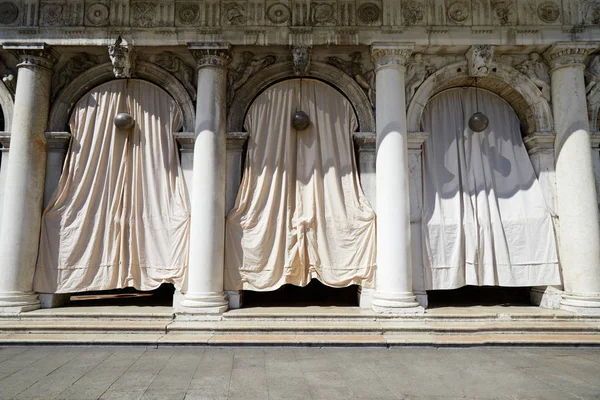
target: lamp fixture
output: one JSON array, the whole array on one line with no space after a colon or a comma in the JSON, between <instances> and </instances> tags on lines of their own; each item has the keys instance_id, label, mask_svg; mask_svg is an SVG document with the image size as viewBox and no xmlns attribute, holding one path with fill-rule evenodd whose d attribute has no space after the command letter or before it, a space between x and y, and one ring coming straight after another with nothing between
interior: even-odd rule
<instances>
[{"instance_id":1,"label":"lamp fixture","mask_svg":"<svg viewBox=\"0 0 600 400\"><path fill-rule=\"evenodd\" d=\"M476 112L469 118L468 125L471 130L478 133L483 131L487 128L489 124L489 120L486 115L479 111L478 100L478 79L476 76L475 80L476 98Z\"/></svg>"},{"instance_id":2,"label":"lamp fixture","mask_svg":"<svg viewBox=\"0 0 600 400\"><path fill-rule=\"evenodd\" d=\"M310 118L307 113L297 108L292 118L292 127L298 131L302 131L307 129L310 125ZM300 106L302 103L302 78L300 78Z\"/></svg>"},{"instance_id":3,"label":"lamp fixture","mask_svg":"<svg viewBox=\"0 0 600 400\"><path fill-rule=\"evenodd\" d=\"M135 122L134 118L127 112L122 112L120 113L119 113L115 116L113 121L115 126L119 129L124 130L128 130L132 128L134 126Z\"/></svg>"}]
</instances>

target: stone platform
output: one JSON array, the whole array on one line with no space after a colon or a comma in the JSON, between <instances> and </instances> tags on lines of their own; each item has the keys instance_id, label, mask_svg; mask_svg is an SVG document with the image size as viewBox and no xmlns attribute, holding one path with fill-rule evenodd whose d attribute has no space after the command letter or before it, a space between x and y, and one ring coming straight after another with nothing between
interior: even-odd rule
<instances>
[{"instance_id":1,"label":"stone platform","mask_svg":"<svg viewBox=\"0 0 600 400\"><path fill-rule=\"evenodd\" d=\"M0 318L0 345L45 344L78 345L109 345L136 344L150 346L190 345L211 346L364 346L381 347L404 346L493 346L497 345L532 346L600 346L600 317L584 317L560 310L546 310L535 307L482 307L445 307L428 310L424 315L384 316L358 308L340 307L256 308L233 310L211 319L197 320L185 315L178 315L169 307L77 307L34 311L14 316Z\"/></svg>"}]
</instances>

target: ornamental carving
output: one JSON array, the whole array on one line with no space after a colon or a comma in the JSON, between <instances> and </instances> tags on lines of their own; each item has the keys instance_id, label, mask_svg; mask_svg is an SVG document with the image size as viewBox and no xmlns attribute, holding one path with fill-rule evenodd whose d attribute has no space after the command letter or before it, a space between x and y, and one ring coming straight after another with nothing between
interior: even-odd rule
<instances>
[{"instance_id":1,"label":"ornamental carving","mask_svg":"<svg viewBox=\"0 0 600 400\"><path fill-rule=\"evenodd\" d=\"M408 60L411 55L413 47L409 46L402 47L396 46L376 45L372 47L371 56L373 61L377 67L380 67L390 65L397 65L404 66Z\"/></svg>"},{"instance_id":2,"label":"ornamental carving","mask_svg":"<svg viewBox=\"0 0 600 400\"><path fill-rule=\"evenodd\" d=\"M200 12L200 8L198 4L194 3L181 3L177 5L176 10L176 14L178 19L181 24L186 25L192 25L198 21Z\"/></svg>"},{"instance_id":3,"label":"ornamental carving","mask_svg":"<svg viewBox=\"0 0 600 400\"><path fill-rule=\"evenodd\" d=\"M211 43L193 43L189 45L189 50L197 62L199 67L210 66L225 68L231 61L232 57L229 44L225 43L209 42Z\"/></svg>"},{"instance_id":4,"label":"ornamental carving","mask_svg":"<svg viewBox=\"0 0 600 400\"><path fill-rule=\"evenodd\" d=\"M4 84L10 93L14 96L16 88L16 73L12 70L6 67L6 66L0 59L0 76Z\"/></svg>"},{"instance_id":5,"label":"ornamental carving","mask_svg":"<svg viewBox=\"0 0 600 400\"><path fill-rule=\"evenodd\" d=\"M234 3L224 3L223 6L222 17L222 21L223 25L238 26L242 26L246 24L246 20L245 9L242 4Z\"/></svg>"},{"instance_id":6,"label":"ornamental carving","mask_svg":"<svg viewBox=\"0 0 600 400\"><path fill-rule=\"evenodd\" d=\"M420 23L424 20L425 14L425 5L414 0L403 2L402 11L405 26L410 26L415 25Z\"/></svg>"},{"instance_id":7,"label":"ornamental carving","mask_svg":"<svg viewBox=\"0 0 600 400\"><path fill-rule=\"evenodd\" d=\"M290 20L291 16L291 12L287 5L280 3L276 3L271 5L267 8L267 12L266 14L269 21L275 24L282 24L286 23Z\"/></svg>"},{"instance_id":8,"label":"ornamental carving","mask_svg":"<svg viewBox=\"0 0 600 400\"><path fill-rule=\"evenodd\" d=\"M193 79L193 69L185 63L185 61L180 57L169 51L165 51L153 57L151 61L162 68L171 73L182 83L194 101L196 97L196 91L192 83Z\"/></svg>"},{"instance_id":9,"label":"ornamental carving","mask_svg":"<svg viewBox=\"0 0 600 400\"><path fill-rule=\"evenodd\" d=\"M511 24L515 12L514 8L515 6L513 2L509 0L496 0L492 2L493 18L499 25L503 26Z\"/></svg>"},{"instance_id":10,"label":"ornamental carving","mask_svg":"<svg viewBox=\"0 0 600 400\"><path fill-rule=\"evenodd\" d=\"M600 3L596 0L587 0L582 3L583 7L584 21L589 24L593 24L595 25L600 24Z\"/></svg>"},{"instance_id":11,"label":"ornamental carving","mask_svg":"<svg viewBox=\"0 0 600 400\"><path fill-rule=\"evenodd\" d=\"M3 48L15 56L18 60L17 68L24 66L45 68L51 70L58 59L57 54L53 51L51 47L43 43L20 44L4 42Z\"/></svg>"},{"instance_id":12,"label":"ornamental carving","mask_svg":"<svg viewBox=\"0 0 600 400\"><path fill-rule=\"evenodd\" d=\"M362 54L359 52L354 52L349 55L350 60L346 61L338 57L328 57L326 61L329 64L334 66L353 78L366 93L373 108L375 107L375 101L376 97L375 88L375 73L373 69L366 71L363 65Z\"/></svg>"},{"instance_id":13,"label":"ornamental carving","mask_svg":"<svg viewBox=\"0 0 600 400\"><path fill-rule=\"evenodd\" d=\"M489 73L494 52L494 47L490 45L477 45L470 48L465 55L467 60L468 72L471 77L480 77L487 76Z\"/></svg>"},{"instance_id":14,"label":"ornamental carving","mask_svg":"<svg viewBox=\"0 0 600 400\"><path fill-rule=\"evenodd\" d=\"M136 56L132 48L119 36L113 45L109 46L108 50L110 59L113 66L113 73L116 78L131 78L134 70Z\"/></svg>"},{"instance_id":15,"label":"ornamental carving","mask_svg":"<svg viewBox=\"0 0 600 400\"><path fill-rule=\"evenodd\" d=\"M359 21L365 24L373 24L379 22L381 15L381 9L376 3L368 2L362 4L358 7L357 14Z\"/></svg>"},{"instance_id":16,"label":"ornamental carving","mask_svg":"<svg viewBox=\"0 0 600 400\"><path fill-rule=\"evenodd\" d=\"M41 18L44 25L54 26L63 25L67 25L64 16L64 7L62 4L48 3L43 3L40 5L41 11Z\"/></svg>"},{"instance_id":17,"label":"ornamental carving","mask_svg":"<svg viewBox=\"0 0 600 400\"><path fill-rule=\"evenodd\" d=\"M61 90L78 75L87 70L99 64L99 58L86 53L79 53L69 59L59 71L53 75L53 82L52 86L53 100L57 97Z\"/></svg>"},{"instance_id":18,"label":"ornamental carving","mask_svg":"<svg viewBox=\"0 0 600 400\"><path fill-rule=\"evenodd\" d=\"M529 59L517 65L516 69L523 73L540 89L542 96L546 101L550 102L551 100L550 78L548 66L543 60L540 54L536 52L532 52L529 56Z\"/></svg>"},{"instance_id":19,"label":"ornamental carving","mask_svg":"<svg viewBox=\"0 0 600 400\"><path fill-rule=\"evenodd\" d=\"M269 55L262 58L254 58L254 54L248 51L242 52L242 60L235 69L231 69L228 75L228 104L230 104L234 97L236 92L255 74L266 67L275 63L276 59L274 55Z\"/></svg>"},{"instance_id":20,"label":"ornamental carving","mask_svg":"<svg viewBox=\"0 0 600 400\"><path fill-rule=\"evenodd\" d=\"M108 6L104 4L100 3L95 3L88 7L86 14L86 21L88 25L97 26L104 26L108 25L110 12Z\"/></svg>"},{"instance_id":21,"label":"ornamental carving","mask_svg":"<svg viewBox=\"0 0 600 400\"><path fill-rule=\"evenodd\" d=\"M469 18L470 14L470 9L469 4L465 1L456 1L448 6L447 15L450 20L455 23L463 23Z\"/></svg>"},{"instance_id":22,"label":"ornamental carving","mask_svg":"<svg viewBox=\"0 0 600 400\"><path fill-rule=\"evenodd\" d=\"M16 4L10 1L0 2L0 24L9 24L13 23L17 19L19 12L18 8Z\"/></svg>"},{"instance_id":23,"label":"ornamental carving","mask_svg":"<svg viewBox=\"0 0 600 400\"><path fill-rule=\"evenodd\" d=\"M154 2L140 1L142 2L131 2L131 25L139 27L154 27L155 25L156 12L157 4Z\"/></svg>"},{"instance_id":24,"label":"ornamental carving","mask_svg":"<svg viewBox=\"0 0 600 400\"><path fill-rule=\"evenodd\" d=\"M406 96L406 104L408 104L421 84L437 69L434 66L423 60L423 55L420 53L415 53L412 61L407 64L406 76L405 78L406 86L405 84Z\"/></svg>"},{"instance_id":25,"label":"ornamental carving","mask_svg":"<svg viewBox=\"0 0 600 400\"><path fill-rule=\"evenodd\" d=\"M293 66L294 74L297 76L302 76L307 75L308 71L310 67L310 58L311 48L306 45L296 45L291 48Z\"/></svg>"},{"instance_id":26,"label":"ornamental carving","mask_svg":"<svg viewBox=\"0 0 600 400\"><path fill-rule=\"evenodd\" d=\"M337 22L335 18L336 4L334 3L311 3L311 17L312 25L335 25Z\"/></svg>"},{"instance_id":27,"label":"ornamental carving","mask_svg":"<svg viewBox=\"0 0 600 400\"><path fill-rule=\"evenodd\" d=\"M558 20L560 13L559 8L554 2L548 1L542 3L538 6L537 13L539 17L543 22L550 23L556 22Z\"/></svg>"},{"instance_id":28,"label":"ornamental carving","mask_svg":"<svg viewBox=\"0 0 600 400\"><path fill-rule=\"evenodd\" d=\"M588 64L587 68L585 72L586 94L587 99L590 104L594 102L600 101L600 54L595 54L597 55L592 56Z\"/></svg>"},{"instance_id":29,"label":"ornamental carving","mask_svg":"<svg viewBox=\"0 0 600 400\"><path fill-rule=\"evenodd\" d=\"M552 69L570 65L584 64L586 59L592 52L596 50L597 45L593 43L587 43L584 42L580 43L559 43L552 46L543 54L551 69Z\"/></svg>"}]
</instances>

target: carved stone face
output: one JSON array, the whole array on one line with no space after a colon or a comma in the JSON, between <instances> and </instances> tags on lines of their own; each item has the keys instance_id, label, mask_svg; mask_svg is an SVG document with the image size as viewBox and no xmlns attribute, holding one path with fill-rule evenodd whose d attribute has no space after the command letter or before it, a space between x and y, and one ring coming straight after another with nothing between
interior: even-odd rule
<instances>
[{"instance_id":1,"label":"carved stone face","mask_svg":"<svg viewBox=\"0 0 600 400\"><path fill-rule=\"evenodd\" d=\"M422 54L420 53L415 53L414 55L414 59L415 63L421 63L422 61Z\"/></svg>"},{"instance_id":2,"label":"carved stone face","mask_svg":"<svg viewBox=\"0 0 600 400\"><path fill-rule=\"evenodd\" d=\"M130 69L131 66L129 58L129 49L126 48L119 45L109 46L109 55L111 62L113 66L113 70L115 77L120 78L125 77L129 77Z\"/></svg>"},{"instance_id":3,"label":"carved stone face","mask_svg":"<svg viewBox=\"0 0 600 400\"><path fill-rule=\"evenodd\" d=\"M309 51L308 47L302 46L292 47L292 54L294 69L294 74L299 75L305 74L308 68L309 60Z\"/></svg>"}]
</instances>

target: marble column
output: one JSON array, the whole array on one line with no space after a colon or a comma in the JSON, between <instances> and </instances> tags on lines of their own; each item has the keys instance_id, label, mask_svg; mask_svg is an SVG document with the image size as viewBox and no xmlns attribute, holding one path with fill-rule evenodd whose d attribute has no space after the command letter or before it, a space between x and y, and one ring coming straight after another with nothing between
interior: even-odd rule
<instances>
[{"instance_id":1,"label":"marble column","mask_svg":"<svg viewBox=\"0 0 600 400\"><path fill-rule=\"evenodd\" d=\"M583 314L600 314L600 224L597 207L597 201L592 160L589 122L587 113L584 78L585 58L598 47L595 43L559 43L551 46L544 54L551 69L552 101L556 136L555 145L557 200L557 208L560 226L559 231L559 254L562 266L565 293L560 304L561 308Z\"/></svg>"},{"instance_id":2,"label":"marble column","mask_svg":"<svg viewBox=\"0 0 600 400\"><path fill-rule=\"evenodd\" d=\"M6 181L8 160L9 160L10 138L10 132L0 132L0 228L2 225L2 210L4 194L4 186Z\"/></svg>"},{"instance_id":3,"label":"marble column","mask_svg":"<svg viewBox=\"0 0 600 400\"><path fill-rule=\"evenodd\" d=\"M48 118L52 71L56 58L55 53L44 43L5 43L3 47L18 58L18 76L11 133L11 146L4 192L11 195L4 198L2 222L0 229L0 240L3 248L0 257L0 313L20 312L39 308L40 304L37 296L32 290L33 278L38 251L42 206L44 192L46 159L46 140L44 132Z\"/></svg>"},{"instance_id":4,"label":"marble column","mask_svg":"<svg viewBox=\"0 0 600 400\"><path fill-rule=\"evenodd\" d=\"M198 63L198 88L193 165L193 186L191 198L191 218L190 251L187 286L181 306L184 312L196 314L219 314L227 310L227 302L224 297L223 286L226 169L226 110L227 66L231 60L230 45L221 43L202 44L190 44L189 48Z\"/></svg>"},{"instance_id":5,"label":"marble column","mask_svg":"<svg viewBox=\"0 0 600 400\"><path fill-rule=\"evenodd\" d=\"M374 44L371 51L373 60L376 66L376 129L377 139L376 156L377 252L376 290L373 302L373 309L378 312L395 314L420 312L424 311L417 302L412 288L409 187L408 148L405 95L405 64L413 49L414 44Z\"/></svg>"}]
</instances>

